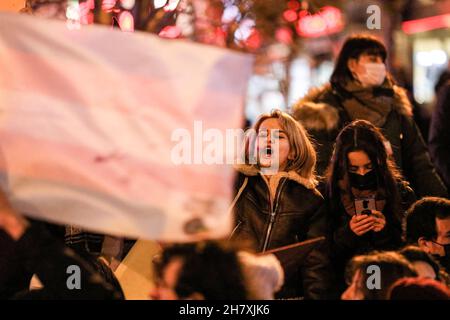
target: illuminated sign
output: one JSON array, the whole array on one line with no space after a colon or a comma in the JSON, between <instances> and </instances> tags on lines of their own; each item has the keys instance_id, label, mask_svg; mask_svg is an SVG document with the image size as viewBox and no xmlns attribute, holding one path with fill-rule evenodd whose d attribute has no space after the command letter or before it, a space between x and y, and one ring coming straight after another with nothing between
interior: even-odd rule
<instances>
[{"instance_id":1,"label":"illuminated sign","mask_svg":"<svg viewBox=\"0 0 450 320\"><path fill-rule=\"evenodd\" d=\"M432 16L432 17L402 22L402 30L407 34L411 34L428 31L441 28L450 28L450 14L443 14L445 15Z\"/></svg>"},{"instance_id":2,"label":"illuminated sign","mask_svg":"<svg viewBox=\"0 0 450 320\"><path fill-rule=\"evenodd\" d=\"M319 12L315 14L311 14L305 10L300 11L298 20L296 24L296 29L298 34L303 37L318 37L335 33L339 32L343 29L344 25L343 16L341 10L335 7L329 6L324 6Z\"/></svg>"}]
</instances>

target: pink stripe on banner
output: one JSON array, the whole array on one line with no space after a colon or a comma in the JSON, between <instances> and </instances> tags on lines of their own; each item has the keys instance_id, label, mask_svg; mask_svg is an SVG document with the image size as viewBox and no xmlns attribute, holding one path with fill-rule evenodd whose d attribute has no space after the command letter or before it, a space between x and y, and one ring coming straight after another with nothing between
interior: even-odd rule
<instances>
[{"instance_id":1,"label":"pink stripe on banner","mask_svg":"<svg viewBox=\"0 0 450 320\"><path fill-rule=\"evenodd\" d=\"M217 169L211 168L207 171L204 167L199 174L189 165L182 165L178 166L153 162L147 163L119 154L112 154L99 155L93 150L86 149L79 145L62 144L38 139L30 136L0 131L1 148L8 150L6 162L0 161L0 170L11 176L21 176L36 179L41 179L106 194L121 198L125 196L131 201L139 201L156 203L164 198L166 188L179 192L188 189L191 193L208 194L213 194L217 197L229 198L231 194L230 188L223 188L222 184L231 184L234 177L228 173L230 169L225 166L221 166Z\"/></svg>"},{"instance_id":2,"label":"pink stripe on banner","mask_svg":"<svg viewBox=\"0 0 450 320\"><path fill-rule=\"evenodd\" d=\"M142 77L114 73L110 70L96 70L98 67L78 62L68 63L62 59L57 57L50 62L48 58L11 50L5 59L0 59L0 70L4 70L0 75L0 88L27 94L35 93L86 108L113 109L117 112L128 114L137 108L151 110L161 108L180 123L188 124L192 116L191 112L182 108L178 110L173 108L174 101L177 97L175 88L172 87L170 82L152 76ZM10 66L17 66L13 71ZM64 69L60 69L60 65L64 65ZM152 94L158 91L158 95Z\"/></svg>"},{"instance_id":3,"label":"pink stripe on banner","mask_svg":"<svg viewBox=\"0 0 450 320\"><path fill-rule=\"evenodd\" d=\"M7 178L6 188L15 207L34 217L65 224L70 223L98 232L168 241L191 241L197 239L200 233L204 237L223 237L229 233L232 219L227 210L232 192L233 170L225 165L192 164L175 166L171 158L171 151L180 141L171 141L173 130L182 129L190 134L191 161L195 159L195 145L207 146L202 136L207 129L213 128L223 132L241 127L247 81L252 71L252 58L232 51L180 41L166 41L152 35L140 33L127 34L99 26L84 27L78 31L69 31L63 22L27 16L0 13L0 139L0 173ZM194 137L194 121L200 121L204 130Z\"/></svg>"}]
</instances>

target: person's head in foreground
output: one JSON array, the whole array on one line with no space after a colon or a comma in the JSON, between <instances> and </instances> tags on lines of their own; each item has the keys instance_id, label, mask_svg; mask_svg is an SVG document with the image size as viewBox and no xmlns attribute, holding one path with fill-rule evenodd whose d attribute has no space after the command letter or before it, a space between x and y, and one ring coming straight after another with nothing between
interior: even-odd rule
<instances>
[{"instance_id":1,"label":"person's head in foreground","mask_svg":"<svg viewBox=\"0 0 450 320\"><path fill-rule=\"evenodd\" d=\"M445 268L448 273L450 269L450 200L436 197L426 197L416 202L408 211L404 224L406 241L411 244L417 245L426 252L430 254L440 262L441 266Z\"/></svg>"},{"instance_id":2,"label":"person's head in foreground","mask_svg":"<svg viewBox=\"0 0 450 320\"><path fill-rule=\"evenodd\" d=\"M405 277L416 277L417 274L412 264L404 257L400 253L390 251L384 252L376 252L366 255L356 256L350 261L347 267L346 274L349 285L347 289L341 296L341 300L386 300L388 296L388 290L394 282Z\"/></svg>"},{"instance_id":3,"label":"person's head in foreground","mask_svg":"<svg viewBox=\"0 0 450 320\"><path fill-rule=\"evenodd\" d=\"M237 253L236 249L226 244L212 241L201 242L171 245L163 249L162 253L155 262L155 272L157 277L156 281L157 285L152 295L153 299L168 300L188 299L195 300L247 299L247 294L244 281L244 277Z\"/></svg>"},{"instance_id":4,"label":"person's head in foreground","mask_svg":"<svg viewBox=\"0 0 450 320\"><path fill-rule=\"evenodd\" d=\"M273 299L274 293L282 286L284 274L280 264L273 255L258 256L253 254L237 250L237 245L215 241L203 241L198 243L177 244L166 247L155 262L156 280L157 285L152 295L152 299L167 300L180 300L184 299L199 300L220 300Z\"/></svg>"},{"instance_id":5,"label":"person's head in foreground","mask_svg":"<svg viewBox=\"0 0 450 320\"><path fill-rule=\"evenodd\" d=\"M388 300L450 300L450 292L448 288L443 284L435 280L419 277L415 278L404 278L399 280L392 285L389 291L388 296Z\"/></svg>"},{"instance_id":6,"label":"person's head in foreground","mask_svg":"<svg viewBox=\"0 0 450 320\"><path fill-rule=\"evenodd\" d=\"M414 245L410 245L406 247L399 251L408 261L412 263L414 267L417 272L419 277L427 278L435 280L446 283L448 280L448 274L443 270L438 261L436 261L432 255L426 252L422 249Z\"/></svg>"},{"instance_id":7,"label":"person's head in foreground","mask_svg":"<svg viewBox=\"0 0 450 320\"><path fill-rule=\"evenodd\" d=\"M270 113L264 114L260 116L250 131L254 135L246 149L246 161L251 162L256 162L257 167L262 170L274 174L280 171L294 171L302 177L308 180L314 180L314 175L316 159L316 152L303 126L288 114L279 110L274 110Z\"/></svg>"},{"instance_id":8,"label":"person's head in foreground","mask_svg":"<svg viewBox=\"0 0 450 320\"><path fill-rule=\"evenodd\" d=\"M68 1L60 0L26 0L24 4L25 6L20 11L21 13L33 15L41 17L62 20L66 20L66 14L68 3ZM85 2L84 0L79 2Z\"/></svg>"}]
</instances>

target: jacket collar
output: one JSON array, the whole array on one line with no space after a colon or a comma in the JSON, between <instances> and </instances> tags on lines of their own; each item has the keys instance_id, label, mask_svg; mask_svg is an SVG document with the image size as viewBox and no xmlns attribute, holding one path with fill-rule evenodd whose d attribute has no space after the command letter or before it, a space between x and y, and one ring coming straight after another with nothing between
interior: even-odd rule
<instances>
[{"instance_id":1,"label":"jacket collar","mask_svg":"<svg viewBox=\"0 0 450 320\"><path fill-rule=\"evenodd\" d=\"M306 188L311 190L315 189L316 185L314 181L311 181L299 175L297 172L293 171L288 171L290 172L280 172L275 175L278 178L286 178L293 181L298 183ZM239 165L235 166L235 169L246 176L256 176L261 174L260 170L255 166L254 165L242 164L244 165Z\"/></svg>"},{"instance_id":2,"label":"jacket collar","mask_svg":"<svg viewBox=\"0 0 450 320\"><path fill-rule=\"evenodd\" d=\"M340 94L329 83L319 87L313 88L302 98L295 103L292 107L292 111L294 118L301 121L306 129L321 130L330 131L337 128L339 121L339 113L336 106L330 105L325 96L328 93L338 95ZM412 106L407 95L405 90L397 85L392 86L394 98L393 109L399 113L406 116L412 116Z\"/></svg>"}]
</instances>

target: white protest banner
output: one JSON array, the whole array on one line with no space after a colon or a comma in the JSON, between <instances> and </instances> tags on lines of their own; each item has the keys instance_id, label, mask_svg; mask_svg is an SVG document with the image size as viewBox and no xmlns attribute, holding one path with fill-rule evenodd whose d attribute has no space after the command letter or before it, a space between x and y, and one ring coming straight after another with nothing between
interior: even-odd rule
<instances>
[{"instance_id":1,"label":"white protest banner","mask_svg":"<svg viewBox=\"0 0 450 320\"><path fill-rule=\"evenodd\" d=\"M252 67L252 57L228 50L181 41L165 40L146 33L125 33L103 26L84 26L79 30L69 30L64 22L0 12L0 135L2 186L17 209L32 217L65 224L73 224L90 230L114 235L173 241L190 241L201 235L207 237L220 237L228 234L232 221L226 211L232 196L233 168L224 165L174 164L170 154L176 144L172 139L173 131L184 127L193 137L193 123L200 121L203 129L214 128L225 134L226 129L238 128L242 125L243 105L247 83Z\"/></svg>"}]
</instances>

